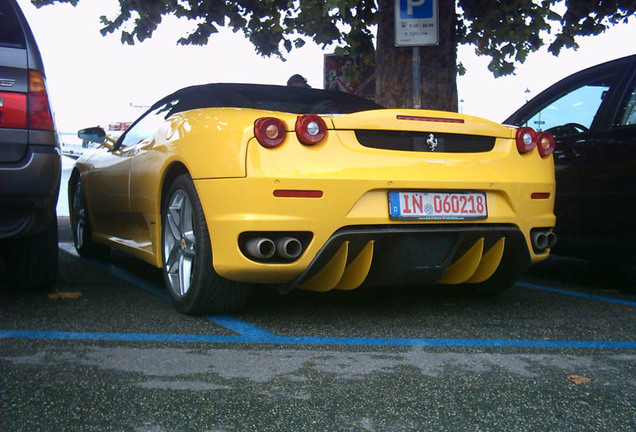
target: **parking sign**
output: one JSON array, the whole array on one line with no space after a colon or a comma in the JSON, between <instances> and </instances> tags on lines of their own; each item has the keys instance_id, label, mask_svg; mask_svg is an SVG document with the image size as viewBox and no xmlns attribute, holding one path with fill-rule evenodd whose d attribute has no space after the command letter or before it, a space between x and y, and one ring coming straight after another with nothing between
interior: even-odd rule
<instances>
[{"instance_id":1,"label":"parking sign","mask_svg":"<svg viewBox=\"0 0 636 432\"><path fill-rule=\"evenodd\" d=\"M415 46L436 45L439 43L438 0L395 0L395 32L396 36L395 43L396 46Z\"/></svg>"}]
</instances>

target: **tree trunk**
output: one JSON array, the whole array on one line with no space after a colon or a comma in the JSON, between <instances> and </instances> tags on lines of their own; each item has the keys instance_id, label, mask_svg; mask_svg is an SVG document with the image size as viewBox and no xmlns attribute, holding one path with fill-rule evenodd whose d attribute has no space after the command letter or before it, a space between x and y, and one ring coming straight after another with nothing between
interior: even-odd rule
<instances>
[{"instance_id":1,"label":"tree trunk","mask_svg":"<svg viewBox=\"0 0 636 432\"><path fill-rule=\"evenodd\" d=\"M421 91L422 108L439 110L456 111L458 107L456 82L457 78L456 29L457 17L455 11L455 0L439 0L439 46L420 46ZM413 108L413 78L412 47L395 47L395 0L379 0L378 28L376 58L376 101L389 108Z\"/></svg>"}]
</instances>

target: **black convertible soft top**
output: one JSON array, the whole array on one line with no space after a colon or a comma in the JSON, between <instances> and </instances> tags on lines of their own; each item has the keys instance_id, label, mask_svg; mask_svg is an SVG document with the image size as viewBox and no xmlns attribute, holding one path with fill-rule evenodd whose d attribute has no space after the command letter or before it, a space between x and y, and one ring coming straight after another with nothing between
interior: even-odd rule
<instances>
[{"instance_id":1,"label":"black convertible soft top","mask_svg":"<svg viewBox=\"0 0 636 432\"><path fill-rule=\"evenodd\" d=\"M196 109L218 107L247 108L277 111L299 114L345 114L367 110L382 109L382 106L363 98L346 93L316 89L280 86L251 84L207 84L183 88L160 100L151 107L150 112L162 106L166 107L166 118L175 113Z\"/></svg>"}]
</instances>

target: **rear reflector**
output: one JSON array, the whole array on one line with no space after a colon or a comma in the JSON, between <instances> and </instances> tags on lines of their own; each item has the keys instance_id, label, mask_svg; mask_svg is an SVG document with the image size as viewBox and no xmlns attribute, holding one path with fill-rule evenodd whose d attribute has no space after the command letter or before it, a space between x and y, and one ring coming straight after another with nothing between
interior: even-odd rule
<instances>
[{"instance_id":1,"label":"rear reflector","mask_svg":"<svg viewBox=\"0 0 636 432\"><path fill-rule=\"evenodd\" d=\"M538 192L536 192L531 194L531 199L549 199L550 197L550 193L546 192L540 193Z\"/></svg>"},{"instance_id":2,"label":"rear reflector","mask_svg":"<svg viewBox=\"0 0 636 432\"><path fill-rule=\"evenodd\" d=\"M296 198L321 198L323 195L323 191L317 190L274 190L273 194L275 197Z\"/></svg>"},{"instance_id":3,"label":"rear reflector","mask_svg":"<svg viewBox=\"0 0 636 432\"><path fill-rule=\"evenodd\" d=\"M27 99L25 94L19 93L0 92L0 127L5 128L25 129L27 126Z\"/></svg>"}]
</instances>

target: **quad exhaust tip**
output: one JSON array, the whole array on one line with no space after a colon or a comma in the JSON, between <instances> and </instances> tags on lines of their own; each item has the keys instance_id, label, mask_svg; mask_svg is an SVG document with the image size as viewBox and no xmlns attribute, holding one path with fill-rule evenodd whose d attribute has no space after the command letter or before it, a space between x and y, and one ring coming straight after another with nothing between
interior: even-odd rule
<instances>
[{"instance_id":1,"label":"quad exhaust tip","mask_svg":"<svg viewBox=\"0 0 636 432\"><path fill-rule=\"evenodd\" d=\"M249 255L256 259L263 260L272 258L276 252L276 246L274 242L270 239L266 238L260 238L256 237L247 241L246 245L246 249Z\"/></svg>"},{"instance_id":2,"label":"quad exhaust tip","mask_svg":"<svg viewBox=\"0 0 636 432\"><path fill-rule=\"evenodd\" d=\"M283 237L277 239L275 243L276 247L276 253L281 257L285 259L296 259L301 255L302 251L302 243L298 239L290 237Z\"/></svg>"},{"instance_id":3,"label":"quad exhaust tip","mask_svg":"<svg viewBox=\"0 0 636 432\"><path fill-rule=\"evenodd\" d=\"M265 234L243 237L243 239L239 239L239 244L244 254L249 258L257 261L276 262L290 262L296 260L301 256L309 242L309 239L306 233L299 233L297 237L288 233L281 233L277 236L275 232L269 235Z\"/></svg>"},{"instance_id":4,"label":"quad exhaust tip","mask_svg":"<svg viewBox=\"0 0 636 432\"><path fill-rule=\"evenodd\" d=\"M554 247L557 241L557 237L552 231L544 230L533 230L531 233L531 239L533 248L535 252L542 252L546 250Z\"/></svg>"}]
</instances>

